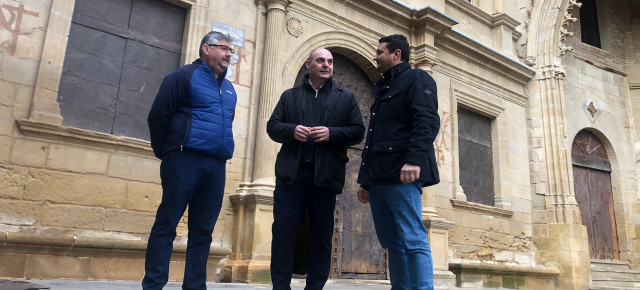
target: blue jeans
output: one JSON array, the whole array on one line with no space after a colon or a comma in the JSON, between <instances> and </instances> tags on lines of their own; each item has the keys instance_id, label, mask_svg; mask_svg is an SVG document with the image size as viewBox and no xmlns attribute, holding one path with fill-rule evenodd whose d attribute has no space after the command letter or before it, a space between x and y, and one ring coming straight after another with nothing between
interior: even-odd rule
<instances>
[{"instance_id":1,"label":"blue jeans","mask_svg":"<svg viewBox=\"0 0 640 290\"><path fill-rule=\"evenodd\" d=\"M390 280L393 290L401 290L410 289L415 290L434 289L433 280L433 267L431 253L426 235L426 230L422 221L421 186L415 183L408 184L371 185L369 189L369 200L378 239L383 248L388 249L389 270Z\"/></svg>"},{"instance_id":2,"label":"blue jeans","mask_svg":"<svg viewBox=\"0 0 640 290\"><path fill-rule=\"evenodd\" d=\"M174 241L176 234L176 228L188 204L188 236L183 284L183 289L206 289L206 266L212 239L212 233L222 205L225 182L225 160L208 156L197 152L189 151L178 151L169 154L163 158L160 169L163 192L162 201L157 211L155 222L151 230L147 247L145 266L145 275L142 282L143 289L162 289L168 281L169 265Z\"/></svg>"}]
</instances>

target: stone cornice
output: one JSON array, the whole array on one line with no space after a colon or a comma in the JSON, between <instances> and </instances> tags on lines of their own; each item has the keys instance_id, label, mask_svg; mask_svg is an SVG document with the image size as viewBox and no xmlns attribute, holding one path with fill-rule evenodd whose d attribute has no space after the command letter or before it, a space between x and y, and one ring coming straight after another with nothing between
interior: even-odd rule
<instances>
[{"instance_id":1,"label":"stone cornice","mask_svg":"<svg viewBox=\"0 0 640 290\"><path fill-rule=\"evenodd\" d=\"M522 34L518 31L514 29L521 24L521 23L507 14L505 13L497 13L492 15L492 21L491 28L496 27L502 25L506 26L511 32L513 36L513 39L516 40L520 38Z\"/></svg>"},{"instance_id":2,"label":"stone cornice","mask_svg":"<svg viewBox=\"0 0 640 290\"><path fill-rule=\"evenodd\" d=\"M115 136L110 134L70 127L63 126L49 123L24 119L15 121L20 131L26 136L40 137L51 140L58 140L75 144L85 144L110 149L140 153L144 155L153 156L153 152L150 146L150 142L135 138Z\"/></svg>"},{"instance_id":3,"label":"stone cornice","mask_svg":"<svg viewBox=\"0 0 640 290\"><path fill-rule=\"evenodd\" d=\"M415 15L411 21L413 27L417 30L422 29L426 29L430 31L435 35L439 34L443 31L450 29L454 25L459 23L455 20L446 15L441 12L430 7L426 7L416 12L415 11Z\"/></svg>"},{"instance_id":4,"label":"stone cornice","mask_svg":"<svg viewBox=\"0 0 640 290\"><path fill-rule=\"evenodd\" d=\"M467 14L481 22L487 26L491 27L493 23L493 19L492 15L486 12L477 6L472 4L465 0L446 0L446 5L448 5Z\"/></svg>"},{"instance_id":5,"label":"stone cornice","mask_svg":"<svg viewBox=\"0 0 640 290\"><path fill-rule=\"evenodd\" d=\"M455 30L449 30L436 37L435 44L436 47L454 54L466 60L473 61L482 67L492 71L499 75L522 84L526 84L535 74L535 70L525 65L520 62L502 54L478 42Z\"/></svg>"},{"instance_id":6,"label":"stone cornice","mask_svg":"<svg viewBox=\"0 0 640 290\"><path fill-rule=\"evenodd\" d=\"M462 208L474 211L496 215L501 216L510 217L515 213L511 210L509 210L481 204L453 199L451 199L450 202L455 207Z\"/></svg>"},{"instance_id":7,"label":"stone cornice","mask_svg":"<svg viewBox=\"0 0 640 290\"><path fill-rule=\"evenodd\" d=\"M524 107L526 104L526 99L515 99L505 96L497 97L496 95L488 93L480 89L454 79L451 82L451 88L455 91L458 102L462 102L491 116L499 116L505 109L504 98L508 101Z\"/></svg>"},{"instance_id":8,"label":"stone cornice","mask_svg":"<svg viewBox=\"0 0 640 290\"><path fill-rule=\"evenodd\" d=\"M382 36L380 33L359 23L355 22L336 13L328 10L309 1L303 0L293 2L289 7L289 11L298 13L322 23L337 30L347 30L367 41L373 46L377 46L377 39Z\"/></svg>"},{"instance_id":9,"label":"stone cornice","mask_svg":"<svg viewBox=\"0 0 640 290\"><path fill-rule=\"evenodd\" d=\"M22 247L30 247L33 249L37 248L41 251L47 253L56 252L68 254L70 252L77 252L82 250L99 251L101 250L108 254L113 254L119 252L124 255L125 253L129 255L134 254L144 255L147 245L147 241L139 240L108 239L66 235L62 236L58 236L19 232L1 232L0 246L17 248ZM220 247L211 246L209 255L213 257L224 257L231 254L232 248ZM182 254L186 253L186 244L174 243L172 252ZM97 253L91 252L95 255Z\"/></svg>"},{"instance_id":10,"label":"stone cornice","mask_svg":"<svg viewBox=\"0 0 640 290\"><path fill-rule=\"evenodd\" d=\"M640 82L629 82L628 85L629 85L629 89L631 90L635 90L640 89Z\"/></svg>"},{"instance_id":11,"label":"stone cornice","mask_svg":"<svg viewBox=\"0 0 640 290\"><path fill-rule=\"evenodd\" d=\"M483 88L482 91L492 95L496 96L513 103L524 107L527 103L527 95L525 95L522 84L518 83L512 83L505 88L505 85L494 82L490 82L486 79L468 72L461 70L458 67L442 62L433 69L439 72L452 78L452 86L454 82L461 83L463 82L474 88Z\"/></svg>"}]
</instances>

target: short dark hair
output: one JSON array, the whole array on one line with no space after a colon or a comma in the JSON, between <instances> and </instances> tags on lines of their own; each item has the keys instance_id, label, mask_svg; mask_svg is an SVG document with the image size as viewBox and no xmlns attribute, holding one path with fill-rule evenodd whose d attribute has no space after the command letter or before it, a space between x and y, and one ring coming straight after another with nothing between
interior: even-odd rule
<instances>
[{"instance_id":1,"label":"short dark hair","mask_svg":"<svg viewBox=\"0 0 640 290\"><path fill-rule=\"evenodd\" d=\"M379 43L385 43L387 48L390 53L392 53L399 48L401 52L401 60L405 62L409 62L410 52L409 44L406 37L402 35L398 34L386 36L379 39Z\"/></svg>"},{"instance_id":2,"label":"short dark hair","mask_svg":"<svg viewBox=\"0 0 640 290\"><path fill-rule=\"evenodd\" d=\"M217 31L211 31L205 35L202 39L200 44L199 53L199 57L202 57L203 53L202 46L205 44L213 44L220 41L225 41L230 43L231 44L234 38L229 35L230 34L225 34L221 32Z\"/></svg>"}]
</instances>

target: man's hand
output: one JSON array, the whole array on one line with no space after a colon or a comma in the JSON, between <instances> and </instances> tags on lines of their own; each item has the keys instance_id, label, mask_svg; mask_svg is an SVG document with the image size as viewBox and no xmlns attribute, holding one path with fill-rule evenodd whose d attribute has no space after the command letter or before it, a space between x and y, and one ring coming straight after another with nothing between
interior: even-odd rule
<instances>
[{"instance_id":1,"label":"man's hand","mask_svg":"<svg viewBox=\"0 0 640 290\"><path fill-rule=\"evenodd\" d=\"M323 126L317 126L319 127L314 127L310 128L311 132L308 136L309 138L314 139L314 142L318 142L329 141L330 139L330 133L328 128Z\"/></svg>"},{"instance_id":2,"label":"man's hand","mask_svg":"<svg viewBox=\"0 0 640 290\"><path fill-rule=\"evenodd\" d=\"M365 204L368 203L368 191L361 187L360 187L357 192L358 199L361 203Z\"/></svg>"},{"instance_id":3,"label":"man's hand","mask_svg":"<svg viewBox=\"0 0 640 290\"><path fill-rule=\"evenodd\" d=\"M400 176L400 180L403 184L407 184L415 181L416 180L420 177L420 167L416 165L409 163L404 163L406 164L402 167Z\"/></svg>"},{"instance_id":4,"label":"man's hand","mask_svg":"<svg viewBox=\"0 0 640 290\"><path fill-rule=\"evenodd\" d=\"M294 130L294 139L302 142L306 142L310 133L312 128L300 125L298 125Z\"/></svg>"}]
</instances>

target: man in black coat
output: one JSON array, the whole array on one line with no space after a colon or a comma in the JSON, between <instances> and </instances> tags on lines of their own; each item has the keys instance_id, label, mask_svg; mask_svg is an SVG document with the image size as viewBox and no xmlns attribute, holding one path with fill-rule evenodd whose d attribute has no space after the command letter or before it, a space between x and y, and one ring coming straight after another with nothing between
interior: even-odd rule
<instances>
[{"instance_id":1,"label":"man in black coat","mask_svg":"<svg viewBox=\"0 0 640 290\"><path fill-rule=\"evenodd\" d=\"M422 222L422 213L421 200L422 187L433 185L440 181L434 151L433 143L439 131L440 119L437 112L438 104L436 84L432 77L422 70L411 68L408 62L410 50L406 38L401 35L391 35L380 39L374 60L377 64L377 70L383 74L383 79L374 84L375 101L370 110L371 115L358 181L361 187L358 191L358 199L364 203L370 203L376 231L380 244L388 250L390 280L393 289L433 289L433 270L431 253L426 236L426 230Z\"/></svg>"},{"instance_id":2,"label":"man in black coat","mask_svg":"<svg viewBox=\"0 0 640 290\"><path fill-rule=\"evenodd\" d=\"M306 209L309 219L309 226L312 238L307 279L305 289L322 289L329 276L335 203L337 194L341 193L344 185L347 158L347 147L358 144L364 138L364 128L358 104L353 94L332 81L333 69L333 56L327 49L315 49L305 63L310 73L304 77L301 84L283 93L267 124L267 132L273 140L283 144L277 156L275 167L276 185L274 192L274 220L272 228L271 275L274 290L289 289L292 275L296 235Z\"/></svg>"}]
</instances>

